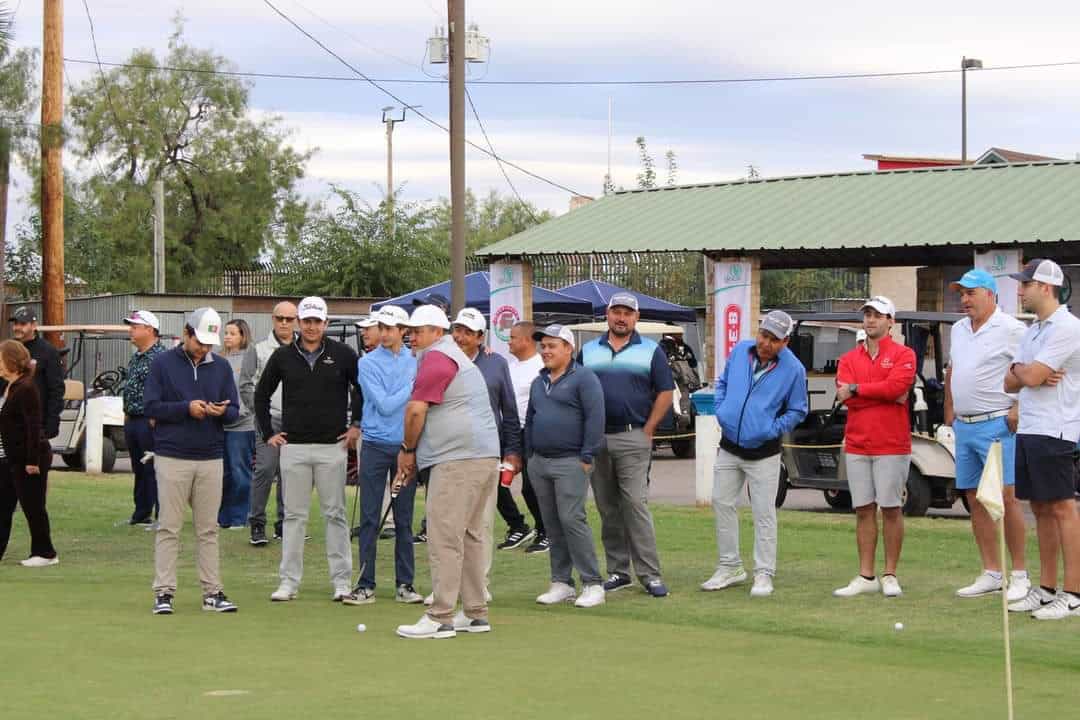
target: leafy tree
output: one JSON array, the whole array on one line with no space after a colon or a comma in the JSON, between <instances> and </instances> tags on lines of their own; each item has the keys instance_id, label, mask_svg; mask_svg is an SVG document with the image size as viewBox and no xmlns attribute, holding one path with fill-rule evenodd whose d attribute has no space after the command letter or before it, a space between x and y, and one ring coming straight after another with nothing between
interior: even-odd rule
<instances>
[{"instance_id":1,"label":"leafy tree","mask_svg":"<svg viewBox=\"0 0 1080 720\"><path fill-rule=\"evenodd\" d=\"M277 116L254 120L248 110L250 84L210 72L234 69L223 56L185 44L179 19L165 54L160 60L152 50L136 50L125 62L130 66L99 73L75 89L69 102L79 152L87 159L91 175L79 188L87 207L97 214L96 224L119 262L98 290L146 289L152 285L153 182L160 179L164 184L167 287L171 290L190 289L225 266L253 261L274 242L298 237L307 209L295 189L311 153L299 153L286 145L288 134ZM190 68L199 72L173 72L149 68L161 66Z\"/></svg>"},{"instance_id":2,"label":"leafy tree","mask_svg":"<svg viewBox=\"0 0 1080 720\"><path fill-rule=\"evenodd\" d=\"M641 170L637 176L638 189L651 189L656 187L656 177L654 160L648 151L645 136L638 136L635 141L639 151L639 161L641 165Z\"/></svg>"},{"instance_id":3,"label":"leafy tree","mask_svg":"<svg viewBox=\"0 0 1080 720\"><path fill-rule=\"evenodd\" d=\"M479 249L553 218L553 212L539 210L530 203L499 194L493 189L479 202L471 189L466 191L465 215L466 237L466 254L470 255ZM437 239L449 248L451 221L451 207L448 199L440 198L435 209L436 223L433 231Z\"/></svg>"}]
</instances>

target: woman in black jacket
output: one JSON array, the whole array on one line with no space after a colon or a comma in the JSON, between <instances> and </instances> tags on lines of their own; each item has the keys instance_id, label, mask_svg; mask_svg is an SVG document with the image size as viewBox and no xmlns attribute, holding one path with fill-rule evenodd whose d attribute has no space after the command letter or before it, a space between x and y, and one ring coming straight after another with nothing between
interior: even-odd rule
<instances>
[{"instance_id":1,"label":"woman in black jacket","mask_svg":"<svg viewBox=\"0 0 1080 720\"><path fill-rule=\"evenodd\" d=\"M34 370L29 353L23 344L12 339L0 343L0 376L8 382L0 403L0 559L4 555L9 539L16 502L22 507L31 535L31 556L20 563L27 567L42 567L58 564L58 557L51 541L49 520L45 505L46 485L40 464L50 461L51 448L41 435L41 404L33 378Z\"/></svg>"}]
</instances>

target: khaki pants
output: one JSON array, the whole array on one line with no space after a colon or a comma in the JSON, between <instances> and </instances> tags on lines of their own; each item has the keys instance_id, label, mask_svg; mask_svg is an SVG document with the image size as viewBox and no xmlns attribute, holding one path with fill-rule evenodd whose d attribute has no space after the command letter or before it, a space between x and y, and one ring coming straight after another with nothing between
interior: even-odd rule
<instances>
[{"instance_id":1,"label":"khaki pants","mask_svg":"<svg viewBox=\"0 0 1080 720\"><path fill-rule=\"evenodd\" d=\"M495 493L498 460L494 457L446 462L432 467L427 494L428 548L434 599L428 615L439 623L452 623L455 607L460 593L464 612L470 619L487 619L487 607L484 597L486 558L484 537L488 530L485 520L485 510L490 498Z\"/></svg>"},{"instance_id":2,"label":"khaki pants","mask_svg":"<svg viewBox=\"0 0 1080 720\"><path fill-rule=\"evenodd\" d=\"M180 545L180 534L187 508L191 506L196 539L196 560L203 596L222 591L219 570L218 530L217 518L222 496L223 463L222 459L198 461L172 458L156 455L154 461L160 508L155 544L155 576L153 587L155 594L175 594L177 588L176 569Z\"/></svg>"}]
</instances>

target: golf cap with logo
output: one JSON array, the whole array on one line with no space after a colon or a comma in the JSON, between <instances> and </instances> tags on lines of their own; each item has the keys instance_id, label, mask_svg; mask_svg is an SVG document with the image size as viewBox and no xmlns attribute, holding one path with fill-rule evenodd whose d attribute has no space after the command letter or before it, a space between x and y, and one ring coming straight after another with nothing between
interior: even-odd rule
<instances>
[{"instance_id":1,"label":"golf cap with logo","mask_svg":"<svg viewBox=\"0 0 1080 720\"><path fill-rule=\"evenodd\" d=\"M158 318L151 312L147 310L136 310L127 317L123 319L123 324L134 325L146 325L156 330L160 330L160 324Z\"/></svg>"},{"instance_id":2,"label":"golf cap with logo","mask_svg":"<svg viewBox=\"0 0 1080 720\"><path fill-rule=\"evenodd\" d=\"M406 326L409 322L409 315L405 310L400 307L392 305L385 305L369 318L376 324L380 324L393 327L400 326Z\"/></svg>"},{"instance_id":3,"label":"golf cap with logo","mask_svg":"<svg viewBox=\"0 0 1080 720\"><path fill-rule=\"evenodd\" d=\"M573 333L569 328L558 324L554 324L541 329L536 330L533 334L534 341L539 341L546 337L558 338L568 343L572 349L576 347Z\"/></svg>"},{"instance_id":4,"label":"golf cap with logo","mask_svg":"<svg viewBox=\"0 0 1080 720\"><path fill-rule=\"evenodd\" d=\"M199 343L206 345L220 345L220 339L219 335L222 324L220 316L213 308L205 307L194 310L188 318L187 325L192 328Z\"/></svg>"},{"instance_id":5,"label":"golf cap with logo","mask_svg":"<svg viewBox=\"0 0 1080 720\"><path fill-rule=\"evenodd\" d=\"M444 311L435 305L431 304L419 305L414 309L411 316L406 324L407 326L416 328L430 326L441 328L445 330L450 329L450 323Z\"/></svg>"},{"instance_id":6,"label":"golf cap with logo","mask_svg":"<svg viewBox=\"0 0 1080 720\"><path fill-rule=\"evenodd\" d=\"M631 293L623 292L619 292L612 295L608 302L607 308L610 309L619 306L628 308L636 312L640 309L637 297Z\"/></svg>"},{"instance_id":7,"label":"golf cap with logo","mask_svg":"<svg viewBox=\"0 0 1080 720\"><path fill-rule=\"evenodd\" d=\"M476 308L463 308L458 314L452 323L455 325L460 325L474 332L485 332L487 324L483 315Z\"/></svg>"},{"instance_id":8,"label":"golf cap with logo","mask_svg":"<svg viewBox=\"0 0 1080 720\"><path fill-rule=\"evenodd\" d=\"M449 313L451 304L448 298L441 294L432 292L420 298L414 298L412 302L415 308L424 305L433 305L441 309L445 314Z\"/></svg>"},{"instance_id":9,"label":"golf cap with logo","mask_svg":"<svg viewBox=\"0 0 1080 720\"><path fill-rule=\"evenodd\" d=\"M791 334L794 324L792 318L785 312L778 310L773 310L766 314L760 322L759 329L769 333L779 340L784 340Z\"/></svg>"},{"instance_id":10,"label":"golf cap with logo","mask_svg":"<svg viewBox=\"0 0 1080 720\"><path fill-rule=\"evenodd\" d=\"M18 323L28 323L37 322L38 318L36 312L31 307L25 306L21 306L15 310L10 319L11 322Z\"/></svg>"},{"instance_id":11,"label":"golf cap with logo","mask_svg":"<svg viewBox=\"0 0 1080 720\"><path fill-rule=\"evenodd\" d=\"M887 315L891 317L895 317L895 307L892 301L886 297L878 295L871 298L860 308L860 312L870 307L883 315Z\"/></svg>"},{"instance_id":12,"label":"golf cap with logo","mask_svg":"<svg viewBox=\"0 0 1080 720\"><path fill-rule=\"evenodd\" d=\"M381 309L374 312L368 316L354 323L357 328L365 329L377 325L379 321L375 318L381 311Z\"/></svg>"},{"instance_id":13,"label":"golf cap with logo","mask_svg":"<svg viewBox=\"0 0 1080 720\"><path fill-rule=\"evenodd\" d=\"M950 283L950 289L954 291L958 291L962 289L970 289L983 288L988 290L996 295L998 292L997 283L994 277L988 271L978 268L969 269L959 280Z\"/></svg>"},{"instance_id":14,"label":"golf cap with logo","mask_svg":"<svg viewBox=\"0 0 1080 720\"><path fill-rule=\"evenodd\" d=\"M327 320L327 306L325 302L321 297L314 296L310 296L301 300L298 309L298 318L301 320L309 318L316 318L323 321Z\"/></svg>"},{"instance_id":15,"label":"golf cap with logo","mask_svg":"<svg viewBox=\"0 0 1080 720\"><path fill-rule=\"evenodd\" d=\"M1046 259L1033 259L1027 263L1019 273L1012 273L1009 277L1020 282L1030 282L1034 281L1058 287L1064 285L1064 274L1060 266L1052 260Z\"/></svg>"}]
</instances>

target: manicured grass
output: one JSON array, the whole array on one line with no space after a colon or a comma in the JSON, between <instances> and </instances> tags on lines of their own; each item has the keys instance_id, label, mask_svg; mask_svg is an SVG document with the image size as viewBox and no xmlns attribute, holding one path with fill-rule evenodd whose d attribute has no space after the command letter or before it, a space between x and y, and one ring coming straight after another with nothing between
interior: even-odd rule
<instances>
[{"instance_id":1,"label":"manicured grass","mask_svg":"<svg viewBox=\"0 0 1080 720\"><path fill-rule=\"evenodd\" d=\"M378 603L355 609L331 603L320 522L314 524L306 555L306 581L296 602L271 604L281 547L251 548L243 531L221 533L225 590L241 607L236 616L201 613L189 525L182 555L176 615L151 616L152 533L115 524L130 512L130 475L100 479L72 473L54 473L48 499L61 566L39 570L20 568L29 541L20 515L0 575L4 672L0 676L2 718L306 718L310 717L573 718L653 717L674 718L1004 718L1000 599L955 600L953 590L973 578L978 564L966 520L910 519L901 572L905 597L889 601L877 596L838 601L829 594L855 573L852 515L781 512L779 571L774 598L751 600L746 586L705 594L696 588L711 573L715 555L711 511L691 508L654 507L663 565L672 596L653 600L635 588L614 594L600 609L541 608L533 600L548 584L547 557L498 552L493 573L492 634L411 643L393 635L396 625L417 620L423 609L393 603L391 541L380 542ZM1080 619L1048 623L1012 616L1017 715L1074 714L1080 697ZM430 591L425 548L418 545L418 590ZM744 556L749 562L751 535L749 513L743 516Z\"/></svg>"}]
</instances>

